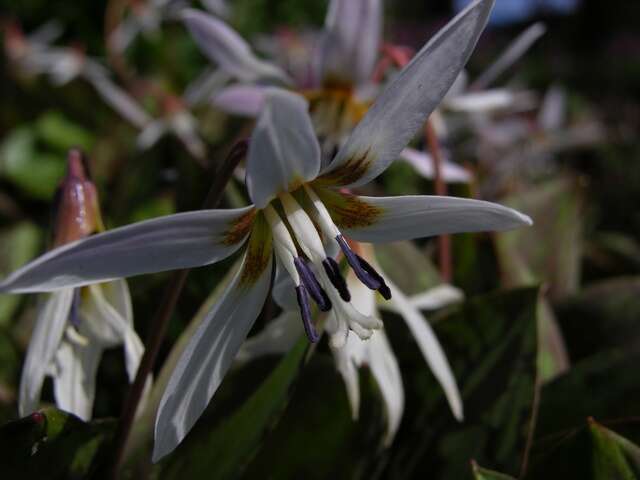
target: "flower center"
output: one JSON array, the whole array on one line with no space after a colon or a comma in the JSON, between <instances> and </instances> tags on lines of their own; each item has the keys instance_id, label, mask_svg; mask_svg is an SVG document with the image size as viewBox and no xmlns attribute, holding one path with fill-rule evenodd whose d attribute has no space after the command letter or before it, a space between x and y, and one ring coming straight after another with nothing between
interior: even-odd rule
<instances>
[{"instance_id":1,"label":"flower center","mask_svg":"<svg viewBox=\"0 0 640 480\"><path fill-rule=\"evenodd\" d=\"M321 237L320 232L330 241L336 241L346 260L358 278L370 289L379 291L384 298L389 299L391 295L389 288L380 274L368 263L353 251L333 222L326 208L310 186L306 185L299 191L306 209L289 193L280 194L277 201L265 207L264 212L273 234L275 255L294 281L297 299L306 333L311 342L315 342L320 338L313 327L309 297L314 301L320 311L327 312L331 311L336 317L331 323L334 344L343 343L349 330L353 330L362 338L368 338L373 330L381 326L379 320L367 316L357 311L350 302L351 296L337 261L326 253Z\"/></svg>"}]
</instances>

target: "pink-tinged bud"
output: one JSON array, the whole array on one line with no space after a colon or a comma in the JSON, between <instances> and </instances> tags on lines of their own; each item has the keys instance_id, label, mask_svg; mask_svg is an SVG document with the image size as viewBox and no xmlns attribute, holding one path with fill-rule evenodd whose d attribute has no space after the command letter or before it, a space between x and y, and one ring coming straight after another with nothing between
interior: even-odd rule
<instances>
[{"instance_id":1,"label":"pink-tinged bud","mask_svg":"<svg viewBox=\"0 0 640 480\"><path fill-rule=\"evenodd\" d=\"M71 149L68 154L67 163L67 172L56 193L54 235L54 247L62 245L82 238L103 229L99 207L97 189L89 177L86 163L83 153L78 149Z\"/></svg>"}]
</instances>

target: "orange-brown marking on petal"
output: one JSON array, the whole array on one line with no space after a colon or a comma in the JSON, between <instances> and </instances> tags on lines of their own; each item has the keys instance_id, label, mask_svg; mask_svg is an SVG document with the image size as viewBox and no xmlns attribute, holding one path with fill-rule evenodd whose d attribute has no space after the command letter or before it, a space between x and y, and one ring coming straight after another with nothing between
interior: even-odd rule
<instances>
[{"instance_id":1,"label":"orange-brown marking on petal","mask_svg":"<svg viewBox=\"0 0 640 480\"><path fill-rule=\"evenodd\" d=\"M382 208L370 204L353 195L336 192L325 188L319 187L314 189L316 193L329 211L332 218L338 228L342 229L361 228L369 226L375 223L384 212Z\"/></svg>"},{"instance_id":2,"label":"orange-brown marking on petal","mask_svg":"<svg viewBox=\"0 0 640 480\"><path fill-rule=\"evenodd\" d=\"M239 217L231 222L229 228L225 234L222 243L225 245L233 245L238 243L244 239L252 227L257 210L253 209Z\"/></svg>"},{"instance_id":3,"label":"orange-brown marking on petal","mask_svg":"<svg viewBox=\"0 0 640 480\"><path fill-rule=\"evenodd\" d=\"M364 176L370 166L372 159L369 153L371 151L368 150L358 155L353 156L341 166L325 174L318 178L319 184L330 185L337 185L339 186L352 184Z\"/></svg>"},{"instance_id":4,"label":"orange-brown marking on petal","mask_svg":"<svg viewBox=\"0 0 640 480\"><path fill-rule=\"evenodd\" d=\"M261 213L255 219L250 237L248 242L244 266L240 282L240 287L247 287L254 284L269 265L272 255L272 235L268 224Z\"/></svg>"}]
</instances>

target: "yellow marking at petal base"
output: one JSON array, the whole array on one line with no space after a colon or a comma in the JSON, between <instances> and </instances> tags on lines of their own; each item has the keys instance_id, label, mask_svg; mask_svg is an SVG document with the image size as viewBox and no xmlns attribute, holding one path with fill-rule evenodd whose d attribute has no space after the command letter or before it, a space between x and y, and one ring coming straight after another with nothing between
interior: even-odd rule
<instances>
[{"instance_id":1,"label":"yellow marking at petal base","mask_svg":"<svg viewBox=\"0 0 640 480\"><path fill-rule=\"evenodd\" d=\"M317 187L313 189L329 211L332 219L338 228L342 229L363 228L375 224L384 212L382 208L367 203L355 195L345 194L321 187Z\"/></svg>"},{"instance_id":2,"label":"yellow marking at petal base","mask_svg":"<svg viewBox=\"0 0 640 480\"><path fill-rule=\"evenodd\" d=\"M373 160L373 159L369 149L363 153L354 155L346 162L342 166L338 167L334 170L330 171L318 178L318 183L322 185L331 186L342 186L349 185L357 181L364 176Z\"/></svg>"},{"instance_id":3,"label":"yellow marking at petal base","mask_svg":"<svg viewBox=\"0 0 640 480\"><path fill-rule=\"evenodd\" d=\"M247 243L245 262L240 283L240 287L249 287L254 284L269 265L272 255L272 235L269 225L261 211L255 217L250 237Z\"/></svg>"},{"instance_id":4,"label":"yellow marking at petal base","mask_svg":"<svg viewBox=\"0 0 640 480\"><path fill-rule=\"evenodd\" d=\"M229 228L225 234L222 243L225 245L233 245L239 243L244 239L251 229L256 215L256 210L253 209L231 222Z\"/></svg>"}]
</instances>

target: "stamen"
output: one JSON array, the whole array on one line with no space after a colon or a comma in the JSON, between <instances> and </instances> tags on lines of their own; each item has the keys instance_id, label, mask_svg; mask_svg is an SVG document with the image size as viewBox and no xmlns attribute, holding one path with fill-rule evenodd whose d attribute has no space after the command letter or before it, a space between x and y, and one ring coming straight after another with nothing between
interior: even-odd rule
<instances>
[{"instance_id":1,"label":"stamen","mask_svg":"<svg viewBox=\"0 0 640 480\"><path fill-rule=\"evenodd\" d=\"M339 293L341 298L346 302L348 302L352 299L345 280L340 271L338 263L331 257L327 257L322 263L325 271L330 281Z\"/></svg>"},{"instance_id":2,"label":"stamen","mask_svg":"<svg viewBox=\"0 0 640 480\"><path fill-rule=\"evenodd\" d=\"M296 292L297 300L299 305L304 328L307 336L310 342L315 343L320 339L312 323L311 316L311 312L308 300L307 289L302 285L296 286Z\"/></svg>"},{"instance_id":3,"label":"stamen","mask_svg":"<svg viewBox=\"0 0 640 480\"><path fill-rule=\"evenodd\" d=\"M365 285L372 290L377 290L388 301L391 297L391 293L390 289L386 284L382 276L367 262L361 257L351 250L346 241L342 235L337 235L336 239L347 261L360 281Z\"/></svg>"},{"instance_id":4,"label":"stamen","mask_svg":"<svg viewBox=\"0 0 640 480\"><path fill-rule=\"evenodd\" d=\"M382 284L377 290L383 297L386 300L390 300L392 295L389 287L382 276L365 260L362 257L358 256L358 258L364 270L378 280Z\"/></svg>"},{"instance_id":5,"label":"stamen","mask_svg":"<svg viewBox=\"0 0 640 480\"><path fill-rule=\"evenodd\" d=\"M300 276L301 282L315 302L317 303L320 310L325 312L331 310L332 304L326 293L316 278L313 272L305 262L298 257L294 259L294 262L296 269Z\"/></svg>"},{"instance_id":6,"label":"stamen","mask_svg":"<svg viewBox=\"0 0 640 480\"><path fill-rule=\"evenodd\" d=\"M78 329L80 325L79 309L80 297L80 288L75 288L73 292L72 302L68 319L70 324L76 329Z\"/></svg>"}]
</instances>

